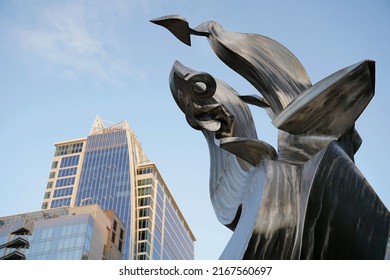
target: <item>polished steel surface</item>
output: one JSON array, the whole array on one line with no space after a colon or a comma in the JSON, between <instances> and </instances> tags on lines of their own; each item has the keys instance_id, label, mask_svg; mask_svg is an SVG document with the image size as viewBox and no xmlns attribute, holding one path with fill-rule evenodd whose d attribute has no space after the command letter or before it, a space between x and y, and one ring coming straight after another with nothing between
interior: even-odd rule
<instances>
[{"instance_id":1,"label":"polished steel surface","mask_svg":"<svg viewBox=\"0 0 390 280\"><path fill-rule=\"evenodd\" d=\"M207 37L213 51L228 66L241 75L259 91L259 96L242 96L224 82L214 78L208 73L196 71L176 61L171 70L169 81L172 95L178 106L183 112L189 125L193 128L202 131L208 144L210 153L210 197L218 220L234 232L220 259L383 259L390 230L390 213L354 163L354 156L362 142L354 124L374 95L375 75L375 62L370 60L365 60L345 68L312 85L304 67L289 50L274 40L261 35L225 31L218 23L212 21L206 22L192 29L183 16L172 15L156 19L151 22L165 27L184 43L191 46L191 35ZM279 132L277 152L271 145L258 139L254 123L248 104L255 105L266 111Z\"/></svg>"}]
</instances>

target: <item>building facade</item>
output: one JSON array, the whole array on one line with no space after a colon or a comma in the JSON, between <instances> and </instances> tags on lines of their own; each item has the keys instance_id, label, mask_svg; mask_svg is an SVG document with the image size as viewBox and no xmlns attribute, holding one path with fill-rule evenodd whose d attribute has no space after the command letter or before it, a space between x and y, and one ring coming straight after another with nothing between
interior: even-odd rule
<instances>
[{"instance_id":1,"label":"building facade","mask_svg":"<svg viewBox=\"0 0 390 280\"><path fill-rule=\"evenodd\" d=\"M154 163L146 163L138 166L137 171L136 213L138 222L136 226L137 231L136 236L137 247L135 249L135 259L163 259L167 260L184 259L194 259L194 241L195 239L170 192Z\"/></svg>"},{"instance_id":2,"label":"building facade","mask_svg":"<svg viewBox=\"0 0 390 280\"><path fill-rule=\"evenodd\" d=\"M103 211L97 204L80 207L64 207L4 217L0 217L0 259L9 260L27 259L28 260L82 260L123 259L123 243L121 243L120 235L124 236L125 226L115 214L111 211ZM118 235L117 239L112 237Z\"/></svg>"},{"instance_id":3,"label":"building facade","mask_svg":"<svg viewBox=\"0 0 390 280\"><path fill-rule=\"evenodd\" d=\"M98 204L103 210L113 210L124 224L126 229L123 249L124 259L194 259L194 243L195 239L181 212L164 182L155 165L148 160L137 138L127 122L105 125L101 119L97 117L88 136L89 137L55 143L56 149L41 209L53 209L66 206L80 206L92 204Z\"/></svg>"},{"instance_id":4,"label":"building facade","mask_svg":"<svg viewBox=\"0 0 390 280\"><path fill-rule=\"evenodd\" d=\"M69 206L75 204L75 195L77 192L77 188L80 176L80 172L82 165L85 146L86 142L86 138L84 138L61 142L55 144L56 148L46 189L41 209L49 209Z\"/></svg>"}]
</instances>

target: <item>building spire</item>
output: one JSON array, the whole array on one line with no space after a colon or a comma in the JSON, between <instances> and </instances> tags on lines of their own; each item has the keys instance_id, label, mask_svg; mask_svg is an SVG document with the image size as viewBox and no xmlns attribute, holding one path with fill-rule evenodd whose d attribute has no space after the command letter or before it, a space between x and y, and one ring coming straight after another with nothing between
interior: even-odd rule
<instances>
[{"instance_id":1,"label":"building spire","mask_svg":"<svg viewBox=\"0 0 390 280\"><path fill-rule=\"evenodd\" d=\"M91 135L95 134L105 128L102 120L99 115L96 115L96 117L93 124L91 129L89 135Z\"/></svg>"}]
</instances>

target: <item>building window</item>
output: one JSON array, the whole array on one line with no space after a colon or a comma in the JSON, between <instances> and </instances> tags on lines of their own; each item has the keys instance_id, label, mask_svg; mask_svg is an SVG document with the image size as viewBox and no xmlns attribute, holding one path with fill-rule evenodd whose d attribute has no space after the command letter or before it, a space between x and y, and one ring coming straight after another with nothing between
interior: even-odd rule
<instances>
[{"instance_id":1,"label":"building window","mask_svg":"<svg viewBox=\"0 0 390 280\"><path fill-rule=\"evenodd\" d=\"M123 241L121 240L119 240L118 244L118 248L119 252L122 252L123 246Z\"/></svg>"},{"instance_id":2,"label":"building window","mask_svg":"<svg viewBox=\"0 0 390 280\"><path fill-rule=\"evenodd\" d=\"M57 189L55 190L53 196L54 198L59 197L67 196L72 195L73 191L73 187L68 187L70 188L65 188Z\"/></svg>"},{"instance_id":3,"label":"building window","mask_svg":"<svg viewBox=\"0 0 390 280\"><path fill-rule=\"evenodd\" d=\"M70 178L58 179L56 182L56 188L59 187L65 186L72 185L75 183L75 177L68 177Z\"/></svg>"},{"instance_id":4,"label":"building window","mask_svg":"<svg viewBox=\"0 0 390 280\"><path fill-rule=\"evenodd\" d=\"M150 215L150 209L149 207L147 208L143 208L139 209L139 217L149 217Z\"/></svg>"},{"instance_id":5,"label":"building window","mask_svg":"<svg viewBox=\"0 0 390 280\"><path fill-rule=\"evenodd\" d=\"M116 233L117 227L117 222L115 219L113 222L113 229Z\"/></svg>"},{"instance_id":6,"label":"building window","mask_svg":"<svg viewBox=\"0 0 390 280\"><path fill-rule=\"evenodd\" d=\"M138 241L150 241L151 239L151 235L149 230L147 229L142 229L144 230L139 230L138 233Z\"/></svg>"},{"instance_id":7,"label":"building window","mask_svg":"<svg viewBox=\"0 0 390 280\"><path fill-rule=\"evenodd\" d=\"M118 249L121 253L122 252L123 246L123 239L124 235L124 231L121 227L120 232L118 245Z\"/></svg>"},{"instance_id":8,"label":"building window","mask_svg":"<svg viewBox=\"0 0 390 280\"><path fill-rule=\"evenodd\" d=\"M47 201L46 203L45 201L43 204L42 202L42 206L41 209L47 209L48 205Z\"/></svg>"},{"instance_id":9,"label":"building window","mask_svg":"<svg viewBox=\"0 0 390 280\"><path fill-rule=\"evenodd\" d=\"M68 176L75 175L77 171L77 167L72 167L74 168L61 169L59 170L57 178L58 177L63 177Z\"/></svg>"},{"instance_id":10,"label":"building window","mask_svg":"<svg viewBox=\"0 0 390 280\"><path fill-rule=\"evenodd\" d=\"M137 180L137 185L139 186L148 185L152 185L153 181L153 179L151 178L145 178L147 179L143 179Z\"/></svg>"},{"instance_id":11,"label":"building window","mask_svg":"<svg viewBox=\"0 0 390 280\"><path fill-rule=\"evenodd\" d=\"M52 178L50 179L55 178L55 172L50 172L49 178Z\"/></svg>"},{"instance_id":12,"label":"building window","mask_svg":"<svg viewBox=\"0 0 390 280\"><path fill-rule=\"evenodd\" d=\"M70 154L79 153L82 151L83 143L76 143L72 144L59 146L58 145L55 152L55 156L60 156Z\"/></svg>"},{"instance_id":13,"label":"building window","mask_svg":"<svg viewBox=\"0 0 390 280\"><path fill-rule=\"evenodd\" d=\"M68 198L64 198L60 199L52 200L51 204L51 208L56 208L64 206L69 206L70 204L71 197L70 199L70 197Z\"/></svg>"},{"instance_id":14,"label":"building window","mask_svg":"<svg viewBox=\"0 0 390 280\"><path fill-rule=\"evenodd\" d=\"M140 207L144 206L148 206L151 205L151 197L145 197L143 198L139 198L138 201L138 206Z\"/></svg>"},{"instance_id":15,"label":"building window","mask_svg":"<svg viewBox=\"0 0 390 280\"><path fill-rule=\"evenodd\" d=\"M111 237L111 242L114 243L115 243L115 241L116 235L114 231L113 230Z\"/></svg>"},{"instance_id":16,"label":"building window","mask_svg":"<svg viewBox=\"0 0 390 280\"><path fill-rule=\"evenodd\" d=\"M53 182L48 182L47 187L45 188L49 189L53 187Z\"/></svg>"},{"instance_id":17,"label":"building window","mask_svg":"<svg viewBox=\"0 0 390 280\"><path fill-rule=\"evenodd\" d=\"M137 175L148 174L153 172L153 169L150 167L146 167L148 168L139 168L137 171Z\"/></svg>"},{"instance_id":18,"label":"building window","mask_svg":"<svg viewBox=\"0 0 390 280\"><path fill-rule=\"evenodd\" d=\"M152 189L149 185L148 187L144 187L138 188L138 196L142 196L151 194L152 193Z\"/></svg>"},{"instance_id":19,"label":"building window","mask_svg":"<svg viewBox=\"0 0 390 280\"><path fill-rule=\"evenodd\" d=\"M45 192L44 199L46 199L50 198L51 192Z\"/></svg>"},{"instance_id":20,"label":"building window","mask_svg":"<svg viewBox=\"0 0 390 280\"><path fill-rule=\"evenodd\" d=\"M141 242L143 243L139 243L138 246L138 253L149 253L150 245L146 242Z\"/></svg>"},{"instance_id":21,"label":"building window","mask_svg":"<svg viewBox=\"0 0 390 280\"><path fill-rule=\"evenodd\" d=\"M150 222L149 224L149 219L140 219L138 222L138 228L141 229L149 228Z\"/></svg>"},{"instance_id":22,"label":"building window","mask_svg":"<svg viewBox=\"0 0 390 280\"><path fill-rule=\"evenodd\" d=\"M61 168L65 167L69 167L78 165L79 161L80 155L74 155L76 156L63 157L61 160L60 166Z\"/></svg>"},{"instance_id":23,"label":"building window","mask_svg":"<svg viewBox=\"0 0 390 280\"><path fill-rule=\"evenodd\" d=\"M57 168L58 164L58 161L54 161L52 164L52 167L50 168L54 169Z\"/></svg>"}]
</instances>

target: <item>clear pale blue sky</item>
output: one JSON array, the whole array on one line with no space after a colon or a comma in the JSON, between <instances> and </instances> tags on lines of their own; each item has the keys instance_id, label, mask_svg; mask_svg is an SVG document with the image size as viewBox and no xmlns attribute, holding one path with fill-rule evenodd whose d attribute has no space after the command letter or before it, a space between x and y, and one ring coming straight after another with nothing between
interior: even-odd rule
<instances>
[{"instance_id":1,"label":"clear pale blue sky","mask_svg":"<svg viewBox=\"0 0 390 280\"><path fill-rule=\"evenodd\" d=\"M155 161L197 238L196 259L218 259L231 233L217 222L210 204L208 191L209 163L208 149L202 135L189 127L171 96L168 84L168 74L175 59L194 69L205 71L226 82L242 94L253 94L257 92L245 80L224 65L212 52L205 38L193 37L193 47L185 46L163 28L149 23L150 19L169 14L179 14L185 16L193 28L206 20L218 21L226 30L261 34L276 39L292 51L304 65L313 83L342 68L367 58L376 60L376 95L355 124L364 142L356 156L356 164L389 209L390 205L389 169L390 73L390 4L389 0L313 1L145 1L14 1L0 0L0 198L0 216L39 210L49 174L55 142L87 136L95 116L99 114L103 119L115 122L128 120L138 137L148 157ZM257 109L252 107L260 139L276 145L276 129L272 126L268 117Z\"/></svg>"}]
</instances>

